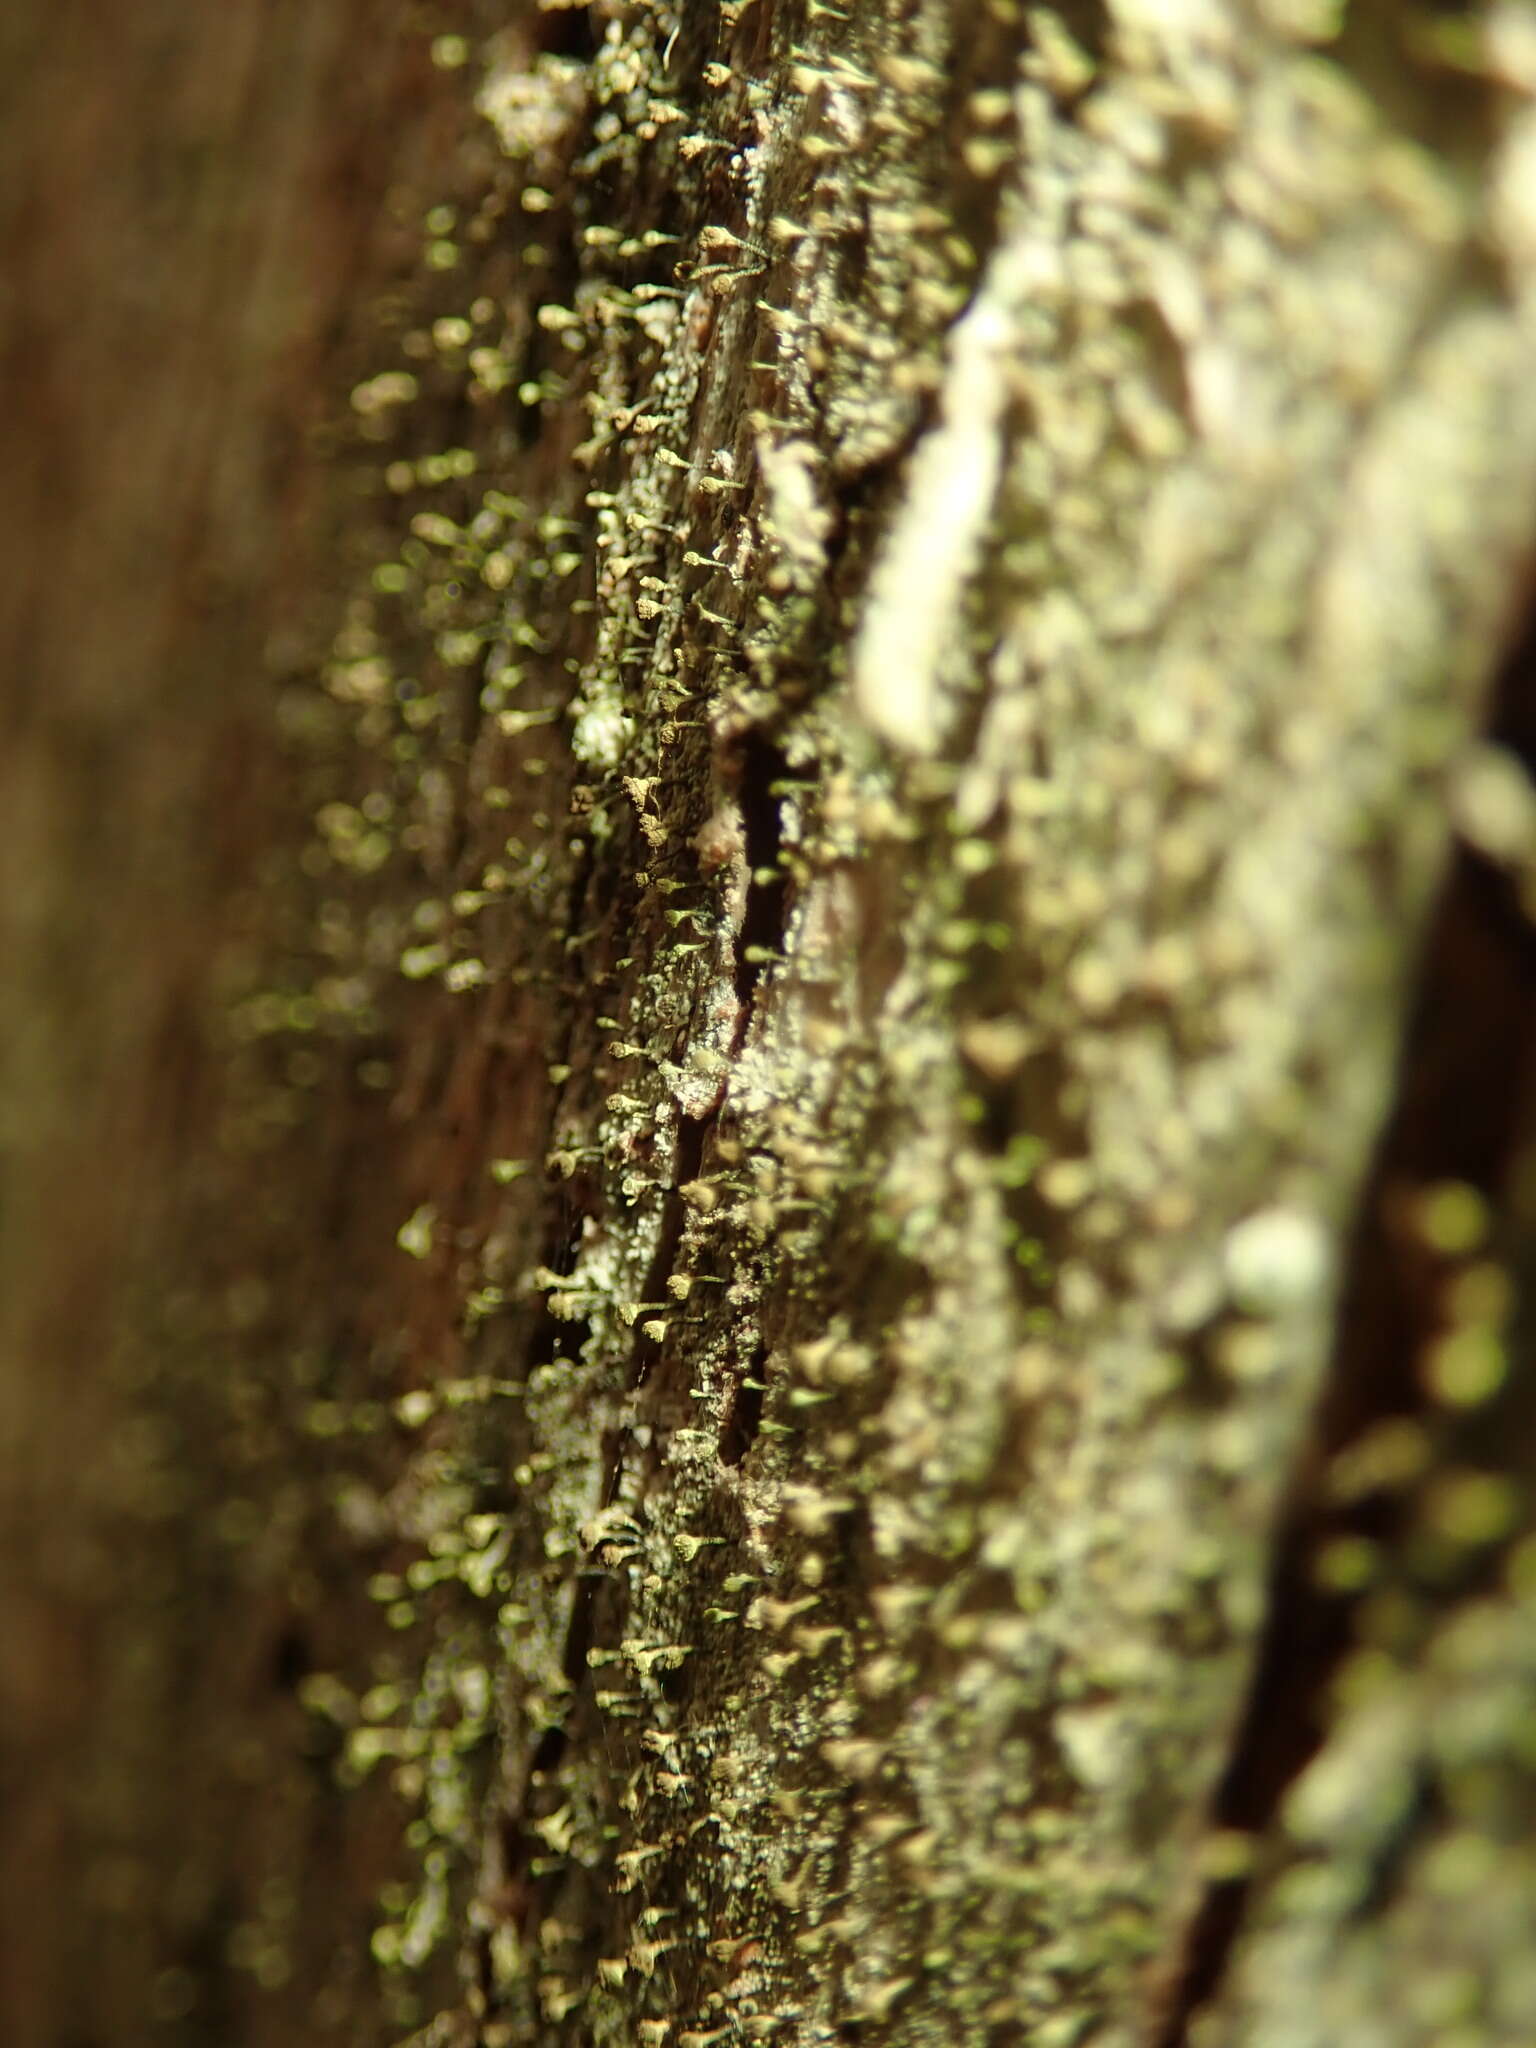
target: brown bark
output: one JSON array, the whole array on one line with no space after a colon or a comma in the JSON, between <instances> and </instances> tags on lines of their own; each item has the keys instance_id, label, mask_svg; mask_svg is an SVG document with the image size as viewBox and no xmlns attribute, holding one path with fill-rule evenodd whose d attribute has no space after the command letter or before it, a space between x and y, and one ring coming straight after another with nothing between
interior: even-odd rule
<instances>
[{"instance_id":1,"label":"brown bark","mask_svg":"<svg viewBox=\"0 0 1536 2048\"><path fill-rule=\"evenodd\" d=\"M229 1222L255 1205L249 1188L213 1223L222 1083L208 1028L252 928L248 894L271 845L290 831L273 718L274 656L336 581L308 432L339 334L393 262L385 191L442 146L423 25L351 4L92 7L8 7L0 34L0 203L6 271L0 338L6 400L0 426L0 622L5 720L0 756L4 1243L0 1261L0 1525L8 1562L0 1602L5 1845L0 1861L0 2033L22 2044L163 2039L200 1985L189 2040L272 2038L282 2014L245 2012L249 1971L229 1968L230 1939L289 1860L313 1865L300 1884L324 1885L326 1857L282 1837L295 1803L264 1781L304 1782L292 1759L296 1709L273 1708L271 1586L235 1562L220 1526L241 1468L223 1382Z\"/></svg>"},{"instance_id":2,"label":"brown bark","mask_svg":"<svg viewBox=\"0 0 1536 2048\"><path fill-rule=\"evenodd\" d=\"M1518 626L1533 514L1536 83L1528 9L1493 5L1463 20L1234 0L1209 8L729 4L700 17L605 4L507 11L459 48L484 115L416 177L414 271L381 296L385 115L430 157L423 44L363 51L361 17L295 12L282 38L56 54L15 149L39 169L9 355L45 399L17 433L14 813L18 1230L8 1257L6 1516L29 1566L15 1615L20 1822L6 1860L16 2038L548 2042L1513 2043L1530 2037L1530 1411L1531 675ZM325 383L350 400L291 479L270 449ZM135 166L115 230L86 205L109 160ZM147 140L149 78L186 77L166 135ZM57 277L136 336L58 310Z\"/></svg>"}]
</instances>

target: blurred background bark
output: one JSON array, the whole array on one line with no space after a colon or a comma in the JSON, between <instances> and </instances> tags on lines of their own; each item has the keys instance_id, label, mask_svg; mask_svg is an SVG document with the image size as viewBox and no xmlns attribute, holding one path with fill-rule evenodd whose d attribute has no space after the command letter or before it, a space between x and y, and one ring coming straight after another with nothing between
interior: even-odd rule
<instances>
[{"instance_id":1,"label":"blurred background bark","mask_svg":"<svg viewBox=\"0 0 1536 2048\"><path fill-rule=\"evenodd\" d=\"M273 667L335 578L319 536L336 528L335 495L311 434L351 322L402 257L389 209L444 140L424 15L330 0L192 8L146 0L110 8L66 3L8 7L0 27L0 217L3 221L0 637L4 1123L0 1164L0 1510L7 1567L0 1599L5 1845L0 1861L0 2030L16 2043L138 2041L186 2018L194 2040L294 2037L278 1997L254 2021L232 1992L210 2013L208 1963L225 1973L231 1936L282 1908L271 1850L294 1806L269 1774L275 1628L219 1527L235 1484L219 1339L228 1211L215 1190L222 1085L208 1032L266 850L296 830L278 759ZM241 1984L262 1967L260 1939L247 1932Z\"/></svg>"}]
</instances>

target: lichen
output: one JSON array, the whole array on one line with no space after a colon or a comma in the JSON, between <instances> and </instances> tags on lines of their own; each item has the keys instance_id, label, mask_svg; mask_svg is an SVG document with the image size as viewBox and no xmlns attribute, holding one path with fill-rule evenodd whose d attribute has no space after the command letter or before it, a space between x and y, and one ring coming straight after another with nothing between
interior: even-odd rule
<instances>
[{"instance_id":1,"label":"lichen","mask_svg":"<svg viewBox=\"0 0 1536 2048\"><path fill-rule=\"evenodd\" d=\"M318 816L312 866L335 888L327 949L398 1036L398 1244L416 1263L371 1338L422 1441L384 1506L403 1564L383 1577L399 1715L351 1731L350 1763L399 1754L419 1867L374 1945L391 1970L460 1942L463 2004L486 2042L939 2041L1129 2041L1146 1971L1200 1867L1197 1838L1251 1664L1276 1507L1325 1362L1340 1243L1387 1088L1401 992L1448 831L1437 780L1474 716L1483 647L1529 524L1531 275L1477 263L1504 157L1458 174L1401 48L1375 55L1398 95L1352 80L1328 9L1104 9L878 7L790 20L763 0L695 29L657 7L594 6L588 61L499 45L479 92L503 153L479 199L427 220L421 306L352 404L379 466L379 542L322 681L356 745ZM1459 799L1497 835L1518 809L1485 776ZM1323 1774L1297 1792L1304 1829L1341 1813ZM1487 1378L1486 1361L1439 1360L1449 1399ZM443 429L472 407L467 462ZM516 1394L453 1404L456 1383Z\"/></svg>"}]
</instances>

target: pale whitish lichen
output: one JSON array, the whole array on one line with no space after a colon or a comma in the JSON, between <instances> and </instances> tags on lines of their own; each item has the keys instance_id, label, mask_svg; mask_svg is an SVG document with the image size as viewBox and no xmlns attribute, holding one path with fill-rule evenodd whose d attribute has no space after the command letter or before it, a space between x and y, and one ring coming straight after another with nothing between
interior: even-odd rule
<instances>
[{"instance_id":1,"label":"pale whitish lichen","mask_svg":"<svg viewBox=\"0 0 1536 2048\"><path fill-rule=\"evenodd\" d=\"M1003 417L1009 398L1009 371L1017 350L1017 314L1028 301L1035 268L1027 245L1007 241L991 263L978 294L951 331L937 427L923 437L911 463L904 497L875 564L853 653L853 689L859 709L884 740L917 754L933 754L947 730L946 682L968 673L964 604L992 526L996 494L1004 457Z\"/></svg>"}]
</instances>

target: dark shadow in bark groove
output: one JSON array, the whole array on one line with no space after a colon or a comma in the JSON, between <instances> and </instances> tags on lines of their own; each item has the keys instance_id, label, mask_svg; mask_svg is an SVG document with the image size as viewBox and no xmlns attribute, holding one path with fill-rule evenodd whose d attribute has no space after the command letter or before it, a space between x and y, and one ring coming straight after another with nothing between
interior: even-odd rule
<instances>
[{"instance_id":1,"label":"dark shadow in bark groove","mask_svg":"<svg viewBox=\"0 0 1536 2048\"><path fill-rule=\"evenodd\" d=\"M754 1356L749 1371L738 1384L731 1407L720 1434L718 1455L723 1465L735 1467L741 1464L757 1438L762 1420L766 1386L767 1346L760 1345Z\"/></svg>"},{"instance_id":2,"label":"dark shadow in bark groove","mask_svg":"<svg viewBox=\"0 0 1536 2048\"><path fill-rule=\"evenodd\" d=\"M746 844L746 861L750 877L737 954L735 993L744 1008L749 1005L768 955L777 954L783 945L788 877L781 868L782 824L780 801L773 786L792 772L784 753L760 731L753 730L742 741L738 795Z\"/></svg>"},{"instance_id":3,"label":"dark shadow in bark groove","mask_svg":"<svg viewBox=\"0 0 1536 2048\"><path fill-rule=\"evenodd\" d=\"M686 1208L679 1190L699 1177L707 1133L715 1118L714 1110L701 1117L679 1116L672 1187L667 1196L656 1248L646 1276L642 1299L647 1302L660 1302L668 1280L675 1268L686 1221ZM631 1385L639 1387L647 1381L664 1347L658 1340L646 1334L642 1326L637 1332L630 1374Z\"/></svg>"}]
</instances>

